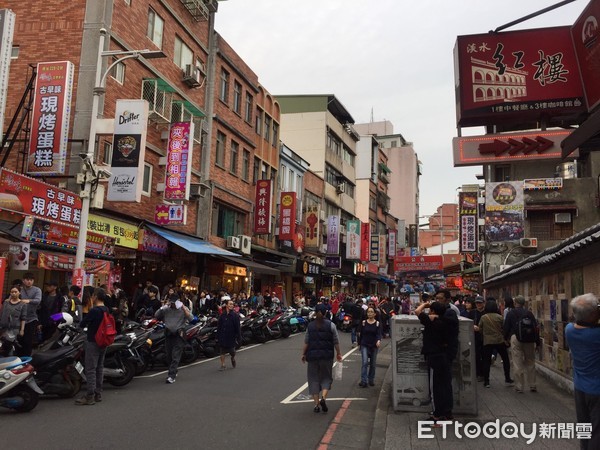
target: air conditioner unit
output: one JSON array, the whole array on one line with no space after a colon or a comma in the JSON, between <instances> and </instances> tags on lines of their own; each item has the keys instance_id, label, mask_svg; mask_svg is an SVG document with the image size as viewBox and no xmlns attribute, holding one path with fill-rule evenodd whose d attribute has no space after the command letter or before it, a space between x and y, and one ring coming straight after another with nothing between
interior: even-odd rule
<instances>
[{"instance_id":1,"label":"air conditioner unit","mask_svg":"<svg viewBox=\"0 0 600 450\"><path fill-rule=\"evenodd\" d=\"M323 253L327 253L327 244L322 244L321 248L321 252Z\"/></svg>"},{"instance_id":2,"label":"air conditioner unit","mask_svg":"<svg viewBox=\"0 0 600 450\"><path fill-rule=\"evenodd\" d=\"M246 235L239 235L238 238L240 242L240 249L243 254L250 254L251 252L251 237Z\"/></svg>"},{"instance_id":3,"label":"air conditioner unit","mask_svg":"<svg viewBox=\"0 0 600 450\"><path fill-rule=\"evenodd\" d=\"M336 192L339 194L345 193L346 191L346 183L344 182L339 182L336 188Z\"/></svg>"},{"instance_id":4,"label":"air conditioner unit","mask_svg":"<svg viewBox=\"0 0 600 450\"><path fill-rule=\"evenodd\" d=\"M240 247L240 239L236 236L228 236L227 239L227 248L239 249Z\"/></svg>"},{"instance_id":5,"label":"air conditioner unit","mask_svg":"<svg viewBox=\"0 0 600 450\"><path fill-rule=\"evenodd\" d=\"M571 223L572 219L571 213L567 212L562 212L564 213L555 213L554 218L554 222L557 223Z\"/></svg>"},{"instance_id":6,"label":"air conditioner unit","mask_svg":"<svg viewBox=\"0 0 600 450\"><path fill-rule=\"evenodd\" d=\"M191 197L199 197L204 198L207 192L210 188L210 187L203 183L198 183L200 184L190 184L190 188L189 195Z\"/></svg>"},{"instance_id":7,"label":"air conditioner unit","mask_svg":"<svg viewBox=\"0 0 600 450\"><path fill-rule=\"evenodd\" d=\"M538 246L538 242L537 238L521 238L520 241L520 246L524 248L537 248Z\"/></svg>"},{"instance_id":8,"label":"air conditioner unit","mask_svg":"<svg viewBox=\"0 0 600 450\"><path fill-rule=\"evenodd\" d=\"M342 235L346 235L346 226L344 225L340 225L339 230L340 228L340 234Z\"/></svg>"},{"instance_id":9,"label":"air conditioner unit","mask_svg":"<svg viewBox=\"0 0 600 450\"><path fill-rule=\"evenodd\" d=\"M183 72L183 76L182 80L189 86L193 88L201 86L201 71L197 67L192 64L187 64Z\"/></svg>"},{"instance_id":10,"label":"air conditioner unit","mask_svg":"<svg viewBox=\"0 0 600 450\"><path fill-rule=\"evenodd\" d=\"M325 222L326 220L326 214L324 210L320 210L319 213L319 217L321 222Z\"/></svg>"}]
</instances>

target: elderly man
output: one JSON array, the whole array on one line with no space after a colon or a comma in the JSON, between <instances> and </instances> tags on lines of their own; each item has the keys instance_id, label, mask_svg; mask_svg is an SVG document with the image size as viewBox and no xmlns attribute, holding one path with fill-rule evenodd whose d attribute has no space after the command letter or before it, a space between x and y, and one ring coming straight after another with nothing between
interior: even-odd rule
<instances>
[{"instance_id":1,"label":"elderly man","mask_svg":"<svg viewBox=\"0 0 600 450\"><path fill-rule=\"evenodd\" d=\"M600 303L595 295L588 293L574 298L571 302L571 306L576 322L568 324L565 330L566 339L573 359L573 371L574 391L577 419L577 423L587 423L592 425L592 435L590 440L580 440L582 449L595 449L600 448L600 328L598 324L600 317Z\"/></svg>"}]
</instances>

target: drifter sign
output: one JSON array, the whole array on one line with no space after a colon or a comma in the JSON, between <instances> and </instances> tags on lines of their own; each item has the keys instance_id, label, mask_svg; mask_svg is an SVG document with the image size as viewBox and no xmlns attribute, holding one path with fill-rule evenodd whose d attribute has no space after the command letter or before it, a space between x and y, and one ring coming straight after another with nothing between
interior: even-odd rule
<instances>
[{"instance_id":1,"label":"drifter sign","mask_svg":"<svg viewBox=\"0 0 600 450\"><path fill-rule=\"evenodd\" d=\"M145 157L146 134L148 115L148 103L144 100L117 100L116 104L114 133L113 140L113 153L111 163L112 174L109 181L107 200L111 201L134 202L140 202L143 178L142 174Z\"/></svg>"}]
</instances>

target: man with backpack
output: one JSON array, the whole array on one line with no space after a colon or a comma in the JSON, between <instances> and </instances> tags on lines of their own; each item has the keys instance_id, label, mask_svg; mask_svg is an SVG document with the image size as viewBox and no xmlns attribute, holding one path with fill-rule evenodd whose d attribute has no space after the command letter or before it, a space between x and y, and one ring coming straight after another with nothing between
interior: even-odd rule
<instances>
[{"instance_id":1,"label":"man with backpack","mask_svg":"<svg viewBox=\"0 0 600 450\"><path fill-rule=\"evenodd\" d=\"M103 401L101 395L102 389L104 360L107 346L111 344L107 341L98 343L96 338L99 338L98 333L105 321L109 321L112 317L112 326L113 330L112 339L116 333L114 319L109 310L104 303L108 294L101 288L96 288L91 297L93 306L85 317L80 321L80 327L84 330L87 326L87 338L85 348L85 372L87 383L87 393L75 401L76 405L93 405L97 402ZM103 328L102 332L107 332Z\"/></svg>"},{"instance_id":2,"label":"man with backpack","mask_svg":"<svg viewBox=\"0 0 600 450\"><path fill-rule=\"evenodd\" d=\"M521 295L514 297L515 307L507 315L504 325L504 337L506 342L510 344L512 361L514 370L515 388L516 392L522 393L525 385L525 374L531 392L537 392L536 382L535 359L535 351L536 345L540 345L538 329L538 325L533 313L525 308L526 299Z\"/></svg>"}]
</instances>

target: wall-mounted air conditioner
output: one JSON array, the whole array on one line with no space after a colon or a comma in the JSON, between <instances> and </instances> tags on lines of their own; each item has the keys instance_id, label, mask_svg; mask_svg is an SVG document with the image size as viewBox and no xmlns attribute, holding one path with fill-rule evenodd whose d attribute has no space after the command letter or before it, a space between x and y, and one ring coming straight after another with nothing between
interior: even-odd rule
<instances>
[{"instance_id":1,"label":"wall-mounted air conditioner","mask_svg":"<svg viewBox=\"0 0 600 450\"><path fill-rule=\"evenodd\" d=\"M243 254L250 254L251 252L251 237L246 235L239 235L238 237L240 244L240 249Z\"/></svg>"},{"instance_id":2,"label":"wall-mounted air conditioner","mask_svg":"<svg viewBox=\"0 0 600 450\"><path fill-rule=\"evenodd\" d=\"M346 184L345 182L341 182L337 184L336 188L336 192L339 194L345 193L346 191Z\"/></svg>"},{"instance_id":3,"label":"wall-mounted air conditioner","mask_svg":"<svg viewBox=\"0 0 600 450\"><path fill-rule=\"evenodd\" d=\"M521 238L520 241L520 246L524 248L537 248L538 246L538 239L536 238Z\"/></svg>"},{"instance_id":4,"label":"wall-mounted air conditioner","mask_svg":"<svg viewBox=\"0 0 600 450\"><path fill-rule=\"evenodd\" d=\"M236 236L228 236L227 239L227 248L239 249L240 247L240 239Z\"/></svg>"},{"instance_id":5,"label":"wall-mounted air conditioner","mask_svg":"<svg viewBox=\"0 0 600 450\"><path fill-rule=\"evenodd\" d=\"M183 73L183 77L182 79L188 86L193 88L201 86L201 79L202 75L200 69L192 64L187 64Z\"/></svg>"}]
</instances>

